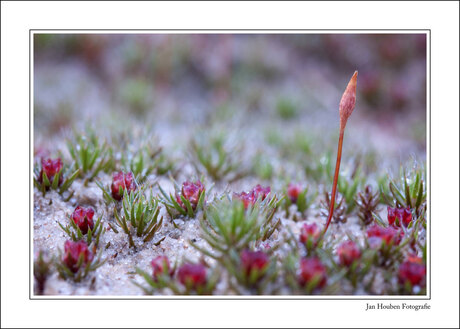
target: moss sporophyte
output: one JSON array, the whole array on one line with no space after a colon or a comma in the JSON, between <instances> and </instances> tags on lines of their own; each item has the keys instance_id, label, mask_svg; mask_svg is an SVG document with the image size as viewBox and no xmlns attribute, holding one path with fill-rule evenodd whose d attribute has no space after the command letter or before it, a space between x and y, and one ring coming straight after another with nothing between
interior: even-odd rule
<instances>
[{"instance_id":1,"label":"moss sporophyte","mask_svg":"<svg viewBox=\"0 0 460 329\"><path fill-rule=\"evenodd\" d=\"M334 211L336 194L337 192L337 185L340 167L341 158L342 154L342 148L344 135L346 124L353 111L355 107L356 99L356 91L358 71L355 71L345 90L343 94L339 105L340 125L339 140L338 144L336 165L333 182L331 199L329 213L325 227L323 232L323 236L325 234L328 228L332 218Z\"/></svg>"},{"instance_id":2,"label":"moss sporophyte","mask_svg":"<svg viewBox=\"0 0 460 329\"><path fill-rule=\"evenodd\" d=\"M137 248L134 237L136 236L142 239L143 243L151 241L162 226L163 220L163 216L160 215L160 205L158 200L150 194L147 198L145 194L145 186L128 194L127 190L125 190L120 212L116 208L114 209L115 225L109 224L109 225L115 233L118 233L120 228L128 237L129 246L135 249ZM157 246L166 238L164 237L153 243Z\"/></svg>"}]
</instances>

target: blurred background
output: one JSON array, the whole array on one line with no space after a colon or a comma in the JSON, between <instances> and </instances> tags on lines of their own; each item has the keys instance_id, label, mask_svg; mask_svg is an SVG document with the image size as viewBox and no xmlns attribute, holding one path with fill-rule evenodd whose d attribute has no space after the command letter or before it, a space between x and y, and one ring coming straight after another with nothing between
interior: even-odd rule
<instances>
[{"instance_id":1,"label":"blurred background","mask_svg":"<svg viewBox=\"0 0 460 329\"><path fill-rule=\"evenodd\" d=\"M158 34L34 34L34 119L35 149L52 149L55 141L72 129L81 129L88 125L111 134L140 127L155 133L163 145L186 145L191 133L204 130L221 129L233 132L245 143L251 141L258 145L257 151L264 152L264 145L274 145L287 136L299 134L308 135L308 142L335 151L338 134L338 105L343 92L354 71L359 70L356 108L347 126L344 149L378 153L382 158L390 157L400 164L410 157L425 159L426 139L426 34L170 34L166 35Z\"/></svg>"}]
</instances>

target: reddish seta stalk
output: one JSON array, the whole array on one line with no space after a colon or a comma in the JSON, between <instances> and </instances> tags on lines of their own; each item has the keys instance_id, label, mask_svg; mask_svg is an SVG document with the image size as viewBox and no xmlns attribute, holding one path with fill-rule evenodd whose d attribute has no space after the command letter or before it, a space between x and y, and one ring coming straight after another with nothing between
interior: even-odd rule
<instances>
[{"instance_id":1,"label":"reddish seta stalk","mask_svg":"<svg viewBox=\"0 0 460 329\"><path fill-rule=\"evenodd\" d=\"M329 215L323 233L323 237L326 232L328 228L332 218L334 210L337 188L338 178L340 166L344 133L346 124L348 119L351 115L354 109L356 101L356 91L358 71L355 71L346 88L342 96L339 107L340 121L340 130L338 146L336 165L334 177L330 204Z\"/></svg>"}]
</instances>

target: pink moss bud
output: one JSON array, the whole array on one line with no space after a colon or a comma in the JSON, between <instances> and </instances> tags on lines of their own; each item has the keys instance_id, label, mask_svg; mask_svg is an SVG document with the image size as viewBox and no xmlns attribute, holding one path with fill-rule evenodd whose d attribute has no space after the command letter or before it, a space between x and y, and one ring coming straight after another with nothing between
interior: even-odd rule
<instances>
[{"instance_id":1,"label":"pink moss bud","mask_svg":"<svg viewBox=\"0 0 460 329\"><path fill-rule=\"evenodd\" d=\"M287 194L292 203L297 203L297 201L298 197L302 190L300 184L293 184L291 183L288 185Z\"/></svg>"},{"instance_id":2,"label":"pink moss bud","mask_svg":"<svg viewBox=\"0 0 460 329\"><path fill-rule=\"evenodd\" d=\"M305 258L301 259L300 266L300 271L298 281L301 286L305 286L314 280L317 281L316 288L320 288L324 287L327 281L327 276L326 269L318 258L313 257L311 258Z\"/></svg>"},{"instance_id":3,"label":"pink moss bud","mask_svg":"<svg viewBox=\"0 0 460 329\"><path fill-rule=\"evenodd\" d=\"M78 272L79 268L78 261L81 256L84 262L80 266L84 266L89 263L93 260L93 255L89 249L87 243L83 241L74 242L70 240L65 242L64 249L64 254L61 260L69 269L71 271L74 273Z\"/></svg>"},{"instance_id":4,"label":"pink moss bud","mask_svg":"<svg viewBox=\"0 0 460 329\"><path fill-rule=\"evenodd\" d=\"M242 192L238 193L233 193L233 198L242 201L244 205L244 208L246 209L250 206L248 205L252 205L256 202L255 201L252 194L249 192Z\"/></svg>"},{"instance_id":5,"label":"pink moss bud","mask_svg":"<svg viewBox=\"0 0 460 329\"><path fill-rule=\"evenodd\" d=\"M133 173L129 172L130 173L125 173L121 171L119 172L113 173L111 188L112 197L119 202L123 197L124 190L130 193L136 189L136 184Z\"/></svg>"},{"instance_id":6,"label":"pink moss bud","mask_svg":"<svg viewBox=\"0 0 460 329\"><path fill-rule=\"evenodd\" d=\"M349 267L350 266L361 257L361 252L357 245L352 241L346 241L339 245L338 250L337 248L337 253L339 257L339 261L341 265Z\"/></svg>"},{"instance_id":7,"label":"pink moss bud","mask_svg":"<svg viewBox=\"0 0 460 329\"><path fill-rule=\"evenodd\" d=\"M251 278L256 282L260 280L263 276L268 267L269 263L269 257L265 252L261 251L257 251L243 250L240 255L240 258L242 269L247 279Z\"/></svg>"},{"instance_id":8,"label":"pink moss bud","mask_svg":"<svg viewBox=\"0 0 460 329\"><path fill-rule=\"evenodd\" d=\"M400 244L403 232L392 227L384 228L376 224L372 225L367 231L368 240L373 248L379 248L383 242L387 245L393 244L394 245L398 245Z\"/></svg>"},{"instance_id":9,"label":"pink moss bud","mask_svg":"<svg viewBox=\"0 0 460 329\"><path fill-rule=\"evenodd\" d=\"M398 275L398 282L402 285L409 283L412 287L417 286L421 287L425 286L426 276L426 268L424 264L408 261L406 261L400 265Z\"/></svg>"},{"instance_id":10,"label":"pink moss bud","mask_svg":"<svg viewBox=\"0 0 460 329\"><path fill-rule=\"evenodd\" d=\"M195 210L198 204L199 200L200 197L203 192L205 192L205 188L203 184L202 184L200 180L193 182L187 181L182 184L181 193L181 194L185 199L189 201L191 205L193 210ZM187 209L186 207L183 203L179 194L176 194L176 200L186 211Z\"/></svg>"},{"instance_id":11,"label":"pink moss bud","mask_svg":"<svg viewBox=\"0 0 460 329\"><path fill-rule=\"evenodd\" d=\"M271 190L269 186L265 187L263 187L259 184L256 186L249 192L234 193L233 196L234 198L238 199L243 202L245 209L247 209L249 205L254 205L259 198L262 202L268 196Z\"/></svg>"},{"instance_id":12,"label":"pink moss bud","mask_svg":"<svg viewBox=\"0 0 460 329\"><path fill-rule=\"evenodd\" d=\"M312 223L314 224L304 224L301 229L300 231L300 235L299 239L301 243L306 245L308 244L312 244L310 245L315 246L320 236L320 230L316 223Z\"/></svg>"},{"instance_id":13,"label":"pink moss bud","mask_svg":"<svg viewBox=\"0 0 460 329\"><path fill-rule=\"evenodd\" d=\"M79 228L82 233L85 234L88 232L88 229L93 229L94 227L93 217L95 213L94 209L90 207L86 208L80 207L82 206L77 206L71 216L71 218L74 222Z\"/></svg>"},{"instance_id":14,"label":"pink moss bud","mask_svg":"<svg viewBox=\"0 0 460 329\"><path fill-rule=\"evenodd\" d=\"M391 226L396 227L401 227L401 222L406 228L412 220L412 213L409 207L405 208L395 208L387 207L388 215L388 221ZM398 220L396 223L396 218L398 218Z\"/></svg>"},{"instance_id":15,"label":"pink moss bud","mask_svg":"<svg viewBox=\"0 0 460 329\"><path fill-rule=\"evenodd\" d=\"M342 96L339 106L339 110L341 126L344 128L348 119L351 115L355 107L356 99L356 93L357 81L358 71L355 71L346 88Z\"/></svg>"},{"instance_id":16,"label":"pink moss bud","mask_svg":"<svg viewBox=\"0 0 460 329\"><path fill-rule=\"evenodd\" d=\"M48 180L52 185L54 177L54 176L60 172L62 171L63 165L61 158L53 159L47 158L49 159L41 159L41 162L42 168L40 172L40 176L38 177L38 181L43 184L43 174L45 174ZM60 174L58 183L59 187L62 184L63 180L63 176L61 175Z\"/></svg>"},{"instance_id":17,"label":"pink moss bud","mask_svg":"<svg viewBox=\"0 0 460 329\"><path fill-rule=\"evenodd\" d=\"M187 287L189 287L195 290L206 285L207 279L206 268L201 264L196 264L186 263L179 268L178 273L178 278L180 283Z\"/></svg>"},{"instance_id":18,"label":"pink moss bud","mask_svg":"<svg viewBox=\"0 0 460 329\"><path fill-rule=\"evenodd\" d=\"M253 188L252 193L254 197L255 200L260 199L261 199L261 201L265 200L265 199L271 191L270 186L264 187L263 187L259 184Z\"/></svg>"},{"instance_id":19,"label":"pink moss bud","mask_svg":"<svg viewBox=\"0 0 460 329\"><path fill-rule=\"evenodd\" d=\"M158 281L158 277L164 274L166 274L172 277L175 271L171 268L170 263L168 257L162 255L155 258L151 261L151 265L153 269L153 273L152 278L153 276L154 281Z\"/></svg>"}]
</instances>

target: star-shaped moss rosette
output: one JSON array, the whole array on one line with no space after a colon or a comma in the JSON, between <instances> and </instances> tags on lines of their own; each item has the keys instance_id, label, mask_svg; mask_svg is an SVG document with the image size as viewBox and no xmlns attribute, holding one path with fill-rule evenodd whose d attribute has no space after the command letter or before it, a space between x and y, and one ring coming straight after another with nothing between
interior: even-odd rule
<instances>
[{"instance_id":1,"label":"star-shaped moss rosette","mask_svg":"<svg viewBox=\"0 0 460 329\"><path fill-rule=\"evenodd\" d=\"M242 162L242 144L233 143L227 135L220 132L218 133L196 136L191 142L189 154L193 164L198 174L207 174L213 181L220 182L218 181L234 182L248 175L249 169L243 167Z\"/></svg>"},{"instance_id":2,"label":"star-shaped moss rosette","mask_svg":"<svg viewBox=\"0 0 460 329\"><path fill-rule=\"evenodd\" d=\"M206 211L205 216L200 219L201 235L211 249L199 246L193 241L188 241L192 246L203 254L214 259L227 270L230 290L237 294L273 294L276 288L272 284L277 274L276 261L270 256L276 248L268 248L262 251L250 251L257 245L262 246L261 240L267 233L267 229L263 227L266 219L259 210L260 204L250 205L246 210L243 202L223 199L210 206Z\"/></svg>"},{"instance_id":3,"label":"star-shaped moss rosette","mask_svg":"<svg viewBox=\"0 0 460 329\"><path fill-rule=\"evenodd\" d=\"M171 218L174 219L180 216L186 216L184 217L194 218L198 212L204 210L206 205L206 188L200 179L196 181L184 181L181 187L174 181L174 186L175 190L174 194L168 194L158 185L162 196L160 200L165 206L168 213Z\"/></svg>"},{"instance_id":4,"label":"star-shaped moss rosette","mask_svg":"<svg viewBox=\"0 0 460 329\"><path fill-rule=\"evenodd\" d=\"M155 172L157 176L163 176L168 175L172 177L177 177L179 173L181 168L178 164L180 160L175 156L171 156L170 153L162 152L158 155L158 156L155 161Z\"/></svg>"},{"instance_id":5,"label":"star-shaped moss rosette","mask_svg":"<svg viewBox=\"0 0 460 329\"><path fill-rule=\"evenodd\" d=\"M42 192L43 196L51 189L58 191L59 194L63 195L64 192L67 191L79 173L78 169L72 172L72 167L65 167L61 159L62 158L50 159L52 158L41 159L41 169L37 166L34 167L34 185L38 190ZM73 194L72 191L66 199L66 200L70 199Z\"/></svg>"},{"instance_id":6,"label":"star-shaped moss rosette","mask_svg":"<svg viewBox=\"0 0 460 329\"><path fill-rule=\"evenodd\" d=\"M157 172L157 168L164 157L161 157L163 151L162 147L157 145L158 141L156 137L147 138L148 142L140 146L133 144L128 146L126 151L121 153L121 164L124 171L133 173L138 183L143 183L147 178L150 175Z\"/></svg>"},{"instance_id":7,"label":"star-shaped moss rosette","mask_svg":"<svg viewBox=\"0 0 460 329\"><path fill-rule=\"evenodd\" d=\"M116 234L120 230L127 235L130 247L137 248L134 237L140 238L143 243L149 242L154 238L156 233L160 230L163 222L163 216L159 216L160 210L159 202L150 192L150 196L145 196L145 188L142 188L130 193L125 191L120 212L114 207L114 216L116 221L116 225L108 224ZM153 244L158 246L166 237L164 237Z\"/></svg>"},{"instance_id":8,"label":"star-shaped moss rosette","mask_svg":"<svg viewBox=\"0 0 460 329\"><path fill-rule=\"evenodd\" d=\"M103 226L101 223L102 217L100 217L94 222L93 218L95 213L91 207L85 208L78 205L69 218L69 224L65 226L60 223L58 223L61 228L69 237L73 242L84 240L89 246L93 241L97 247L101 236L104 232Z\"/></svg>"},{"instance_id":9,"label":"star-shaped moss rosette","mask_svg":"<svg viewBox=\"0 0 460 329\"><path fill-rule=\"evenodd\" d=\"M415 165L411 170L401 169L400 178L399 180L395 180L388 178L380 183L380 190L384 202L394 208L407 208L414 209L417 217L421 216L426 210L426 184L424 184L425 178L425 169ZM386 189L383 185L388 184L389 189Z\"/></svg>"},{"instance_id":10,"label":"star-shaped moss rosette","mask_svg":"<svg viewBox=\"0 0 460 329\"><path fill-rule=\"evenodd\" d=\"M93 180L101 171L109 172L113 170L115 165L112 148L105 142L100 142L99 139L94 132L89 132L86 134L75 134L76 136L73 140L69 140L67 143L68 150L72 158L75 163L75 167L80 170L79 175L83 180L86 187L88 182Z\"/></svg>"},{"instance_id":11,"label":"star-shaped moss rosette","mask_svg":"<svg viewBox=\"0 0 460 329\"><path fill-rule=\"evenodd\" d=\"M241 252L246 249L250 250L255 248L271 236L280 223L280 220L273 224L273 217L276 204L275 198L266 198L262 202L260 197L254 204L248 203L246 208L244 202L239 199L233 200L225 199L217 201L207 207L203 217L200 219L201 235L213 251L200 247L192 241L188 241L192 246L204 254L218 261L225 261L230 259L233 252L233 258Z\"/></svg>"},{"instance_id":12,"label":"star-shaped moss rosette","mask_svg":"<svg viewBox=\"0 0 460 329\"><path fill-rule=\"evenodd\" d=\"M105 263L106 259L101 260L102 250L95 256L96 245L93 245L92 251L85 241L74 242L70 240L66 240L64 247L64 253L59 250L59 257L55 262L55 266L59 273L61 278L68 279L79 282L86 278L87 276Z\"/></svg>"},{"instance_id":13,"label":"star-shaped moss rosette","mask_svg":"<svg viewBox=\"0 0 460 329\"><path fill-rule=\"evenodd\" d=\"M202 237L209 245L214 252L209 251L198 246L191 241L192 246L208 256L216 259L221 259L223 255L227 254L234 249L237 253L245 249L249 249L250 245L255 243L256 239L260 239L263 225L263 220L256 210L247 211L242 202L234 202L224 199L208 207L204 216L200 219L201 233Z\"/></svg>"},{"instance_id":14,"label":"star-shaped moss rosette","mask_svg":"<svg viewBox=\"0 0 460 329\"><path fill-rule=\"evenodd\" d=\"M259 184L248 192L233 193L233 200L242 202L245 209L251 212L255 210L262 216L265 217L262 228L263 234L260 241L264 241L269 238L280 224L280 219L273 223L274 216L280 204L282 203L283 199L278 200L276 194L272 194L270 186L263 187Z\"/></svg>"}]
</instances>

